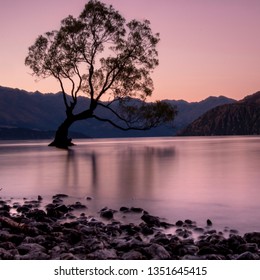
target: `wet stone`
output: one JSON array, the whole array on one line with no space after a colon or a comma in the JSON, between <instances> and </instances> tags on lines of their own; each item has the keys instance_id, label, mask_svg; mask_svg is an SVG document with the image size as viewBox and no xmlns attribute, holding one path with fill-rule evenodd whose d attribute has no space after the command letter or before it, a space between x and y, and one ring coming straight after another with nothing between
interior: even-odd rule
<instances>
[{"instance_id":1,"label":"wet stone","mask_svg":"<svg viewBox=\"0 0 260 280\"><path fill-rule=\"evenodd\" d=\"M188 225L192 225L194 223L189 219L187 219L183 222Z\"/></svg>"},{"instance_id":2,"label":"wet stone","mask_svg":"<svg viewBox=\"0 0 260 280\"><path fill-rule=\"evenodd\" d=\"M138 207L131 207L130 210L131 212L138 213L142 213L143 211L143 209Z\"/></svg>"},{"instance_id":3,"label":"wet stone","mask_svg":"<svg viewBox=\"0 0 260 280\"><path fill-rule=\"evenodd\" d=\"M202 233L204 232L204 228L199 227L195 227L194 230L195 232Z\"/></svg>"},{"instance_id":4,"label":"wet stone","mask_svg":"<svg viewBox=\"0 0 260 280\"><path fill-rule=\"evenodd\" d=\"M3 208L0 217L0 259L33 260L41 259L66 260L101 259L131 259L135 260L150 259L161 260L165 259L186 260L192 259L211 260L234 259L258 260L260 255L259 247L260 233L254 232L246 234L242 237L228 228L225 234L207 226L201 229L193 220L177 221L174 226L165 220L149 214L141 208L135 207L121 207L120 210L126 217L122 223L114 220L115 210L105 207L98 214L107 221L100 219L79 214L76 207L83 208L81 202L76 202L70 205L63 203L51 203L45 206L44 200L38 198L37 201L27 199L22 206L18 202L2 203L0 207L12 205L12 211L5 211L9 215L5 217ZM129 216L135 218L136 223L126 222ZM40 209L36 206L41 203L45 210ZM57 196L52 199L62 199L62 193L61 198ZM173 227L169 232L167 227ZM203 233L199 238L198 233Z\"/></svg>"},{"instance_id":5,"label":"wet stone","mask_svg":"<svg viewBox=\"0 0 260 280\"><path fill-rule=\"evenodd\" d=\"M127 207L122 206L124 207L120 207L120 212L128 212L131 210Z\"/></svg>"},{"instance_id":6,"label":"wet stone","mask_svg":"<svg viewBox=\"0 0 260 280\"><path fill-rule=\"evenodd\" d=\"M141 218L148 226L155 227L153 226L158 227L159 227L161 223L159 218L148 214L145 214L141 216Z\"/></svg>"},{"instance_id":7,"label":"wet stone","mask_svg":"<svg viewBox=\"0 0 260 280\"><path fill-rule=\"evenodd\" d=\"M241 254L235 259L240 260L258 260L260 259L259 255L251 252L245 252Z\"/></svg>"},{"instance_id":8,"label":"wet stone","mask_svg":"<svg viewBox=\"0 0 260 280\"><path fill-rule=\"evenodd\" d=\"M242 244L237 248L237 252L240 253L248 251L249 252L253 253L257 253L259 249L258 250L258 245L255 243L245 243L247 244Z\"/></svg>"},{"instance_id":9,"label":"wet stone","mask_svg":"<svg viewBox=\"0 0 260 280\"><path fill-rule=\"evenodd\" d=\"M68 198L69 196L65 194L60 194L62 193L58 194L57 194L52 197L53 199L57 199Z\"/></svg>"},{"instance_id":10,"label":"wet stone","mask_svg":"<svg viewBox=\"0 0 260 280\"><path fill-rule=\"evenodd\" d=\"M260 232L249 232L251 233L246 233L244 236L245 241L247 242L259 244L258 245L260 248Z\"/></svg>"},{"instance_id":11,"label":"wet stone","mask_svg":"<svg viewBox=\"0 0 260 280\"><path fill-rule=\"evenodd\" d=\"M110 219L108 220L113 219L114 215L114 214L113 210L106 209L106 210L101 211L100 216L103 218L108 219Z\"/></svg>"},{"instance_id":12,"label":"wet stone","mask_svg":"<svg viewBox=\"0 0 260 280\"><path fill-rule=\"evenodd\" d=\"M179 220L180 221L177 221L175 225L179 227L183 226L184 222L183 224L183 221Z\"/></svg>"},{"instance_id":13,"label":"wet stone","mask_svg":"<svg viewBox=\"0 0 260 280\"><path fill-rule=\"evenodd\" d=\"M198 254L199 255L206 255L213 254L217 254L217 252L216 248L210 245L209 246L205 246L199 249Z\"/></svg>"},{"instance_id":14,"label":"wet stone","mask_svg":"<svg viewBox=\"0 0 260 280\"><path fill-rule=\"evenodd\" d=\"M144 257L142 253L138 251L134 250L132 250L128 252L123 254L121 257L123 260L140 260L144 259Z\"/></svg>"},{"instance_id":15,"label":"wet stone","mask_svg":"<svg viewBox=\"0 0 260 280\"><path fill-rule=\"evenodd\" d=\"M149 258L149 259L160 260L166 260L171 258L170 254L169 253L162 245L157 244L153 244L148 247L144 249L145 254L148 254Z\"/></svg>"},{"instance_id":16,"label":"wet stone","mask_svg":"<svg viewBox=\"0 0 260 280\"><path fill-rule=\"evenodd\" d=\"M83 204L80 202L76 202L76 203L69 206L69 208L74 209L87 209L87 206Z\"/></svg>"}]
</instances>

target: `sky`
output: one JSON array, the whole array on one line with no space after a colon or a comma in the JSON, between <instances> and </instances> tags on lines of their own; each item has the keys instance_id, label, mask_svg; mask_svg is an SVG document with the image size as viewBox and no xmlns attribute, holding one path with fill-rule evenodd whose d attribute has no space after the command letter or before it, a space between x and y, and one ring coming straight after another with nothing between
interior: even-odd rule
<instances>
[{"instance_id":1,"label":"sky","mask_svg":"<svg viewBox=\"0 0 260 280\"><path fill-rule=\"evenodd\" d=\"M182 99L189 101L199 101L208 97L223 95L238 100L248 95L260 90L260 0L133 0L103 0L105 4L110 4L128 20L135 19L141 20L146 19L150 20L153 31L160 33L160 42L158 46L159 56L159 65L152 75L155 89L151 100L173 99L177 100ZM70 14L76 17L80 14L88 0L0 0L0 86L23 89L30 92L39 91L45 93L60 91L58 82L51 78L35 81L30 69L23 64L28 53L28 49L40 34L59 28L61 20Z\"/></svg>"}]
</instances>

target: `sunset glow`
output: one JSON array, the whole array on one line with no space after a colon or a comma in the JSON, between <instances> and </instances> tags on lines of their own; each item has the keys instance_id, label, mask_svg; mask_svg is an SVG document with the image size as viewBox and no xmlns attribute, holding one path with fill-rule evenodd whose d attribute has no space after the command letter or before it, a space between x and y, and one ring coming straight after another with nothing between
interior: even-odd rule
<instances>
[{"instance_id":1,"label":"sunset glow","mask_svg":"<svg viewBox=\"0 0 260 280\"><path fill-rule=\"evenodd\" d=\"M158 47L160 64L153 74L155 89L152 99L183 99L189 101L199 101L211 95L217 96L222 95L236 99L241 99L245 96L260 90L260 38L259 34L260 18L260 0L229 0L225 1L189 0L134 0L130 1L114 0L102 0L108 4L112 4L127 20L136 19L146 19L150 20L154 32L159 32L161 40ZM0 59L0 85L29 91L56 92L60 90L58 82L51 78L35 82L35 78L30 75L30 69L24 65L24 60L27 54L29 46L33 44L37 36L45 32L59 28L60 21L70 14L76 17L82 10L87 0L47 0L43 1L27 0L23 1L15 0L1 2L0 19L1 54Z\"/></svg>"}]
</instances>

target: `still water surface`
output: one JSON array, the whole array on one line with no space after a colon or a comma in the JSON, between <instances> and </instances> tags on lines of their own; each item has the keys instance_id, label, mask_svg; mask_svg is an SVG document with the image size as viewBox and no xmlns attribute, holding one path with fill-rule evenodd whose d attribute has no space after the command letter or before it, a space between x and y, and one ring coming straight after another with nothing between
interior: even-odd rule
<instances>
[{"instance_id":1,"label":"still water surface","mask_svg":"<svg viewBox=\"0 0 260 280\"><path fill-rule=\"evenodd\" d=\"M86 140L78 141L76 146L67 151L49 147L47 141L25 142L0 142L0 185L2 198L13 197L13 202L24 197L34 198L40 195L49 200L54 193L66 193L76 200L86 203L88 207L87 214L96 215L99 210L105 206L118 210L122 206L132 206L141 207L155 215L166 218L169 222L174 222L179 219L193 219L203 226L209 217L217 228L222 229L226 226L237 229L242 233L255 230L260 231L260 137L197 137L179 138L147 138ZM84 200L88 196L93 197L91 201Z\"/></svg>"}]
</instances>

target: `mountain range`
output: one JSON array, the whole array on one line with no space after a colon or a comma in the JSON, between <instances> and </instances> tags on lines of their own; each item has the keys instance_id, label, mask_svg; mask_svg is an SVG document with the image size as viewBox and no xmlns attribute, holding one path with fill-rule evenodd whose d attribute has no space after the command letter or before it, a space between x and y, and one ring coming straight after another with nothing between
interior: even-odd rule
<instances>
[{"instance_id":1,"label":"mountain range","mask_svg":"<svg viewBox=\"0 0 260 280\"><path fill-rule=\"evenodd\" d=\"M65 110L61 93L53 93L43 94L39 92L32 93L23 90L4 87L0 87L0 139L35 139L52 138L57 128L65 118ZM80 138L89 137L93 138L110 137L140 137L163 136L173 136L183 129L206 112L211 109L224 104L232 104L237 101L223 96L216 97L210 96L204 100L197 102L189 102L182 100L164 100L177 107L178 113L172 125L162 125L147 131L121 131L106 123L91 119L82 121L74 124L71 128L71 138ZM78 106L79 104L79 111L89 104L89 99L84 97L79 97ZM109 117L108 114L99 109L101 114L107 114L104 116Z\"/></svg>"},{"instance_id":2,"label":"mountain range","mask_svg":"<svg viewBox=\"0 0 260 280\"><path fill-rule=\"evenodd\" d=\"M190 124L182 131L178 134L182 136L197 136L230 135L260 135L260 92L257 92L251 95L250 95L239 101L229 104L218 106L208 111L201 116Z\"/></svg>"}]
</instances>

